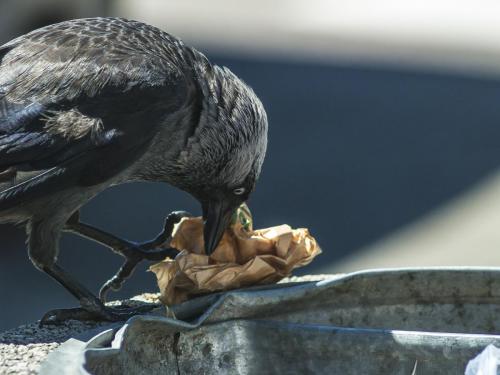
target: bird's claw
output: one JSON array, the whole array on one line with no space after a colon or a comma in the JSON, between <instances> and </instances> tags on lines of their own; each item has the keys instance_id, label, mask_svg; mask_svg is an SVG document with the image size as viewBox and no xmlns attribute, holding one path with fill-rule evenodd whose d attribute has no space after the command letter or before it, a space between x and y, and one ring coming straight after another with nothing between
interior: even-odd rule
<instances>
[{"instance_id":1,"label":"bird's claw","mask_svg":"<svg viewBox=\"0 0 500 375\"><path fill-rule=\"evenodd\" d=\"M39 324L40 326L51 325L59 325L68 320L87 321L107 321L111 322L124 321L136 315L147 313L158 307L158 304L148 304L134 307L126 306L118 306L114 307L104 306L97 310L91 309L87 309L83 307L66 309L57 309L47 312L41 319Z\"/></svg>"},{"instance_id":2,"label":"bird's claw","mask_svg":"<svg viewBox=\"0 0 500 375\"><path fill-rule=\"evenodd\" d=\"M116 274L102 285L99 291L99 298L102 302L106 302L106 298L107 294L110 290L115 291L116 291L120 290L126 278L122 277L121 276L120 278L118 274Z\"/></svg>"},{"instance_id":3,"label":"bird's claw","mask_svg":"<svg viewBox=\"0 0 500 375\"><path fill-rule=\"evenodd\" d=\"M192 217L193 215L186 211L174 211L167 215L164 221L164 226L162 231L154 240L142 243L138 246L145 250L150 250L156 248L164 246L168 246L168 242L170 241L175 225L180 222L183 218L188 217Z\"/></svg>"},{"instance_id":4,"label":"bird's claw","mask_svg":"<svg viewBox=\"0 0 500 375\"><path fill-rule=\"evenodd\" d=\"M117 291L121 288L126 279L130 277L138 264L143 260L155 261L157 262L163 260L168 257L173 258L180 252L176 249L169 247L175 224L179 222L185 217L193 217L190 213L183 211L175 211L169 214L165 219L162 232L151 241L140 243L136 243L121 239L80 221L79 211L76 211L67 221L66 226L66 230L73 232L103 244L111 249L116 253L124 257L126 260L114 276L102 285L99 295L101 300L105 301L107 293L111 290Z\"/></svg>"},{"instance_id":5,"label":"bird's claw","mask_svg":"<svg viewBox=\"0 0 500 375\"><path fill-rule=\"evenodd\" d=\"M120 290L126 279L130 277L136 267L142 260L159 261L166 259L167 257L174 258L180 252L176 249L168 247L169 248L158 249L160 246L165 245L169 242L175 225L185 217L192 217L192 214L185 211L174 211L167 216L164 222L164 226L163 230L154 240L133 246L122 254L127 259L114 276L102 285L99 293L99 297L103 303L106 299L107 293L111 290L116 291Z\"/></svg>"}]
</instances>

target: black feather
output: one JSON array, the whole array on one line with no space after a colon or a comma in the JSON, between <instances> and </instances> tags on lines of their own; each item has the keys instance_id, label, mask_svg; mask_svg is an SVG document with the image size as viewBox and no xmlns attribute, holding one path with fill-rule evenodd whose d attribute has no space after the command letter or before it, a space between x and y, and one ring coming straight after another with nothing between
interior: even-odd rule
<instances>
[{"instance_id":1,"label":"black feather","mask_svg":"<svg viewBox=\"0 0 500 375\"><path fill-rule=\"evenodd\" d=\"M24 171L41 171L38 175L0 192L0 207L18 197L26 198L42 188L52 192L73 184L92 185L105 181L120 171L142 153L167 115L179 110L188 100L190 84L180 66L183 59L180 42L166 33L141 23L116 19L89 19L69 21L36 30L9 43L0 48L0 171L15 167ZM75 180L68 178L69 169Z\"/></svg>"}]
</instances>

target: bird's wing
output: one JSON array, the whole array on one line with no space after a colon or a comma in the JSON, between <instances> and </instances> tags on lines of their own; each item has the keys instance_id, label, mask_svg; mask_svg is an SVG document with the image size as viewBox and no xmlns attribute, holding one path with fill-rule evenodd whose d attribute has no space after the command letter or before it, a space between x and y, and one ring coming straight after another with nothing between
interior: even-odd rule
<instances>
[{"instance_id":1,"label":"bird's wing","mask_svg":"<svg viewBox=\"0 0 500 375\"><path fill-rule=\"evenodd\" d=\"M37 30L0 47L0 171L13 167L23 171L40 171L38 175L0 192L0 208L21 194L25 200L27 193L38 194L47 188L63 187L60 177L65 176L65 183L94 184L105 180L122 169L144 150L164 119L184 106L189 98L192 87L181 69L180 42L159 30L141 23L117 19L86 19L65 22Z\"/></svg>"}]
</instances>

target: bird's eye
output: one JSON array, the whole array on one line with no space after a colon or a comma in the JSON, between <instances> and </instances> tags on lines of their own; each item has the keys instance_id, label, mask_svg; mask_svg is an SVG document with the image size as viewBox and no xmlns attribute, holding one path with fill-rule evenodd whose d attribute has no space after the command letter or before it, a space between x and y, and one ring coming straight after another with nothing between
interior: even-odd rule
<instances>
[{"instance_id":1,"label":"bird's eye","mask_svg":"<svg viewBox=\"0 0 500 375\"><path fill-rule=\"evenodd\" d=\"M238 187L240 188L236 188L233 190L233 194L238 195L242 195L246 191L244 187Z\"/></svg>"}]
</instances>

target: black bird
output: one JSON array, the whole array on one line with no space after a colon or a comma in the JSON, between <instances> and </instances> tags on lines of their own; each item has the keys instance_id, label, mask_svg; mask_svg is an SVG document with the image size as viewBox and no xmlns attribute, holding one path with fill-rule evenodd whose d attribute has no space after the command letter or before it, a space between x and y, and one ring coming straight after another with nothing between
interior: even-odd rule
<instances>
[{"instance_id":1,"label":"black bird","mask_svg":"<svg viewBox=\"0 0 500 375\"><path fill-rule=\"evenodd\" d=\"M57 264L59 238L62 231L71 231L105 244L128 259L123 267L101 290L101 300L109 288L117 289L141 259L158 259L176 254L176 249L157 250L158 246L166 241L173 224L185 214L178 211L168 216L163 233L150 243L138 244L122 240L79 221L78 209L90 199L109 186L132 181L155 181L166 182L191 194L201 203L205 224L204 235L207 254L215 249L236 207L248 199L259 176L267 147L267 119L262 104L252 90L227 68L212 65L204 55L163 31L143 23L119 18L91 18L66 21L39 29L17 38L0 47L0 222L26 224L29 256L34 265L54 278L79 300L81 308L50 311L41 321L50 322L73 317L113 320L123 319L138 311L109 308Z\"/></svg>"}]
</instances>

